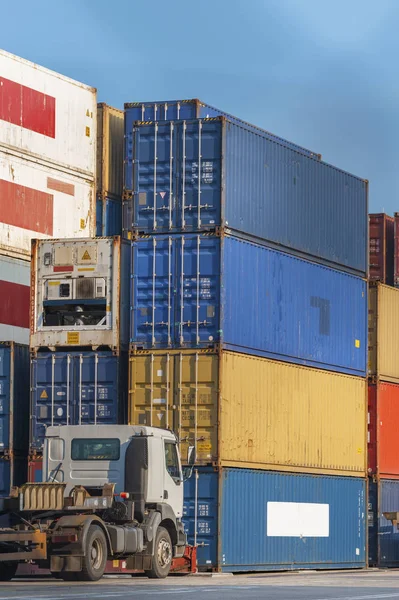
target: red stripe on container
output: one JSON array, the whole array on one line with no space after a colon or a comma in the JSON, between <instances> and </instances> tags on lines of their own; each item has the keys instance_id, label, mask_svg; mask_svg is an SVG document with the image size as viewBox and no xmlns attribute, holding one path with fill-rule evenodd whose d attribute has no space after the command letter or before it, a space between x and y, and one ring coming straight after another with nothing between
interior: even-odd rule
<instances>
[{"instance_id":1,"label":"red stripe on container","mask_svg":"<svg viewBox=\"0 0 399 600\"><path fill-rule=\"evenodd\" d=\"M69 184L53 178L48 177L47 180L47 188L52 190L61 192L69 195L74 196L75 191L75 187L73 184Z\"/></svg>"},{"instance_id":2,"label":"red stripe on container","mask_svg":"<svg viewBox=\"0 0 399 600\"><path fill-rule=\"evenodd\" d=\"M0 280L0 296L1 300L0 305L0 323L2 324L25 328L29 328L30 287L6 281Z\"/></svg>"},{"instance_id":3,"label":"red stripe on container","mask_svg":"<svg viewBox=\"0 0 399 600\"><path fill-rule=\"evenodd\" d=\"M73 266L57 266L53 267L53 272L72 272L74 268Z\"/></svg>"},{"instance_id":4,"label":"red stripe on container","mask_svg":"<svg viewBox=\"0 0 399 600\"><path fill-rule=\"evenodd\" d=\"M52 236L53 234L53 195L0 179L0 222L32 231Z\"/></svg>"},{"instance_id":5,"label":"red stripe on container","mask_svg":"<svg viewBox=\"0 0 399 600\"><path fill-rule=\"evenodd\" d=\"M55 138L55 98L28 87L2 77L0 77L0 119L44 135L48 137Z\"/></svg>"}]
</instances>

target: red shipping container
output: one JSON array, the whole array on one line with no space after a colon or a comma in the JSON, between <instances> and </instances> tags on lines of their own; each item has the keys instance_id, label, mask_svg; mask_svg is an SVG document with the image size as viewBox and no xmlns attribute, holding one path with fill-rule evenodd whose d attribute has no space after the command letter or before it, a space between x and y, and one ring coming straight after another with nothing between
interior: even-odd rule
<instances>
[{"instance_id":1,"label":"red shipping container","mask_svg":"<svg viewBox=\"0 0 399 600\"><path fill-rule=\"evenodd\" d=\"M29 457L28 464L28 483L35 483L42 482L42 477L43 457L40 455L36 455Z\"/></svg>"},{"instance_id":2,"label":"red shipping container","mask_svg":"<svg viewBox=\"0 0 399 600\"><path fill-rule=\"evenodd\" d=\"M391 479L399 479L399 446L398 425L399 401L399 384L388 383L377 380L376 382L369 383L368 394L368 468L369 474L376 475L382 478Z\"/></svg>"},{"instance_id":3,"label":"red shipping container","mask_svg":"<svg viewBox=\"0 0 399 600\"><path fill-rule=\"evenodd\" d=\"M369 214L369 277L371 281L379 281L392 286L394 282L394 218L382 213L378 214ZM395 243L395 251L396 249L396 241Z\"/></svg>"}]
</instances>

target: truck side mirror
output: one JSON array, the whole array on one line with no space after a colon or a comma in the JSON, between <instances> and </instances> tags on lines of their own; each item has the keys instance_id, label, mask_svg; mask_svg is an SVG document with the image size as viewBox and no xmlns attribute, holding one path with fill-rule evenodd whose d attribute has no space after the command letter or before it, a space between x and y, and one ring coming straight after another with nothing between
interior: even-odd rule
<instances>
[{"instance_id":1,"label":"truck side mirror","mask_svg":"<svg viewBox=\"0 0 399 600\"><path fill-rule=\"evenodd\" d=\"M196 450L195 446L189 446L188 448L187 463L190 467L194 466L194 465L196 461Z\"/></svg>"}]
</instances>

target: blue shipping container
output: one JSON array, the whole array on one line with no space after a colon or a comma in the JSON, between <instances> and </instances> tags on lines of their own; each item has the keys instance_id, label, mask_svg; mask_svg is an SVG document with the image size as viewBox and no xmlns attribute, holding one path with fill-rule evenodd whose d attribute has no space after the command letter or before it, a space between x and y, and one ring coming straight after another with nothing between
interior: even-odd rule
<instances>
[{"instance_id":1,"label":"blue shipping container","mask_svg":"<svg viewBox=\"0 0 399 600\"><path fill-rule=\"evenodd\" d=\"M31 449L38 450L42 448L46 428L51 425L80 424L115 424L125 422L127 387L126 375L127 371L127 358L126 353L116 356L109 352L75 352L47 352L39 353L31 360L31 376L32 380L31 393Z\"/></svg>"},{"instance_id":2,"label":"blue shipping container","mask_svg":"<svg viewBox=\"0 0 399 600\"><path fill-rule=\"evenodd\" d=\"M367 346L367 285L363 279L256 244L231 236L177 234L170 236L161 235L140 239L132 243L132 305L131 344L137 348L198 347L210 347L219 342L228 349L365 377Z\"/></svg>"},{"instance_id":3,"label":"blue shipping container","mask_svg":"<svg viewBox=\"0 0 399 600\"><path fill-rule=\"evenodd\" d=\"M217 472L208 467L198 469L199 477L197 482L194 475L185 485L184 521L190 543L194 543L194 532L197 528L198 562L200 569L215 569L227 572L281 570L305 568L319 569L362 568L366 566L366 480L356 478L313 475L299 475L233 468L227 468Z\"/></svg>"},{"instance_id":4,"label":"blue shipping container","mask_svg":"<svg viewBox=\"0 0 399 600\"><path fill-rule=\"evenodd\" d=\"M399 512L399 480L381 480L377 482L370 481L369 486L369 512L368 516L369 544L369 562L371 566L386 567L399 567L399 530L389 521L383 515L384 512Z\"/></svg>"},{"instance_id":5,"label":"blue shipping container","mask_svg":"<svg viewBox=\"0 0 399 600\"><path fill-rule=\"evenodd\" d=\"M106 198L97 197L96 204L96 237L108 237L122 234L122 199L114 199L106 197Z\"/></svg>"},{"instance_id":6,"label":"blue shipping container","mask_svg":"<svg viewBox=\"0 0 399 600\"><path fill-rule=\"evenodd\" d=\"M29 380L29 367L30 369L29 347L12 342L0 342L0 452L21 453L27 455L29 444L30 401Z\"/></svg>"},{"instance_id":7,"label":"blue shipping container","mask_svg":"<svg viewBox=\"0 0 399 600\"><path fill-rule=\"evenodd\" d=\"M129 166L131 166L134 152L133 145L133 132L135 121L163 121L190 120L202 118L212 118L222 116L228 118L231 122L245 125L253 130L267 137L271 140L282 144L306 155L320 160L321 156L294 143L290 142L218 109L204 103L197 99L191 99L187 100L180 100L125 103L124 107L125 111L125 157L127 168L125 171L125 188L130 190L133 188L129 184Z\"/></svg>"},{"instance_id":8,"label":"blue shipping container","mask_svg":"<svg viewBox=\"0 0 399 600\"><path fill-rule=\"evenodd\" d=\"M27 456L21 457L15 455L11 455L7 457L0 457L0 497L7 497L10 495L11 487L16 486L20 486L27 482Z\"/></svg>"},{"instance_id":9,"label":"blue shipping container","mask_svg":"<svg viewBox=\"0 0 399 600\"><path fill-rule=\"evenodd\" d=\"M188 122L166 122L137 125L134 130L134 159L132 168L126 167L126 177L133 190L130 212L124 209L124 230L142 233L212 230L220 226L251 236L302 255L314 257L320 261L362 275L367 273L367 261L368 205L367 182L327 164L310 158L247 128L222 119L213 119Z\"/></svg>"}]
</instances>

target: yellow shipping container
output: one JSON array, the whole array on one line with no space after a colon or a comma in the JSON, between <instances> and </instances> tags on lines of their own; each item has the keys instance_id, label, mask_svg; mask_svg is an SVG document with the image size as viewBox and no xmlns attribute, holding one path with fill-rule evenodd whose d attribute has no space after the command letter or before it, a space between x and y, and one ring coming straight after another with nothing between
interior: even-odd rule
<instances>
[{"instance_id":1,"label":"yellow shipping container","mask_svg":"<svg viewBox=\"0 0 399 600\"><path fill-rule=\"evenodd\" d=\"M123 167L124 123L124 112L115 108L109 106L104 103L98 103L97 109L97 194L103 196L121 198L123 190Z\"/></svg>"},{"instance_id":2,"label":"yellow shipping container","mask_svg":"<svg viewBox=\"0 0 399 600\"><path fill-rule=\"evenodd\" d=\"M399 383L399 289L378 283L370 284L369 291L369 360L368 371L370 376L377 376L382 380L390 382Z\"/></svg>"},{"instance_id":3,"label":"yellow shipping container","mask_svg":"<svg viewBox=\"0 0 399 600\"><path fill-rule=\"evenodd\" d=\"M204 464L343 475L364 476L367 468L366 409L366 383L364 379L227 351L216 353L208 351L183 350L179 351L139 351L130 356L129 373L129 423L172 428L180 440L182 456L186 457L188 445L197 445L197 463Z\"/></svg>"}]
</instances>

